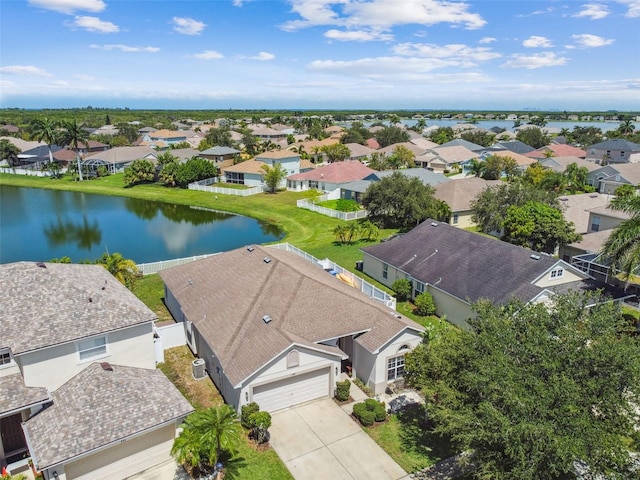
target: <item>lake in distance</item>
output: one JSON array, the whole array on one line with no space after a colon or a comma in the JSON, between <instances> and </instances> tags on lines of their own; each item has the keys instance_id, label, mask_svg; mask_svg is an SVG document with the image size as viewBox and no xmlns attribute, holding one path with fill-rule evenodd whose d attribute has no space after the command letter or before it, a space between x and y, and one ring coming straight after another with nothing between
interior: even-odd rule
<instances>
[{"instance_id":1,"label":"lake in distance","mask_svg":"<svg viewBox=\"0 0 640 480\"><path fill-rule=\"evenodd\" d=\"M21 261L46 261L67 256L75 263L87 259L93 261L107 251L113 253L117 252L139 264L184 257L227 251L247 245L273 242L283 237L283 233L276 227L247 217L186 206L129 198L87 194L78 192L2 186L0 190L0 264Z\"/></svg>"}]
</instances>

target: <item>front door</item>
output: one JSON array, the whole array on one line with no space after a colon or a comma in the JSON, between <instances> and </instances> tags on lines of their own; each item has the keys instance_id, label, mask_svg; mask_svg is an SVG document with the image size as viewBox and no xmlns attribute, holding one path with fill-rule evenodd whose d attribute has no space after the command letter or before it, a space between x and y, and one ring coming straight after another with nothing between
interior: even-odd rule
<instances>
[{"instance_id":1,"label":"front door","mask_svg":"<svg viewBox=\"0 0 640 480\"><path fill-rule=\"evenodd\" d=\"M6 417L0 418L0 429L3 447L6 458L7 457L14 453L18 453L26 449L26 440L21 426L22 420L21 414L19 413Z\"/></svg>"}]
</instances>

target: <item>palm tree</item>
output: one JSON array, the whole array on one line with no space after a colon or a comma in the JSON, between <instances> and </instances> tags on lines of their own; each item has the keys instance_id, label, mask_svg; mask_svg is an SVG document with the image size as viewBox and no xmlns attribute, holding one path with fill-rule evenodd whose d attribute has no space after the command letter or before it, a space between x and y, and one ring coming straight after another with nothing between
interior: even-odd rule
<instances>
[{"instance_id":1,"label":"palm tree","mask_svg":"<svg viewBox=\"0 0 640 480\"><path fill-rule=\"evenodd\" d=\"M343 244L347 243L347 237L349 233L348 228L346 224L340 224L335 226L332 232L340 243Z\"/></svg>"},{"instance_id":2,"label":"palm tree","mask_svg":"<svg viewBox=\"0 0 640 480\"><path fill-rule=\"evenodd\" d=\"M263 177L266 184L268 188L271 193L275 193L283 179L286 178L287 173L283 166L279 163L277 163L272 166L265 164L261 166L261 170L263 170Z\"/></svg>"},{"instance_id":3,"label":"palm tree","mask_svg":"<svg viewBox=\"0 0 640 480\"><path fill-rule=\"evenodd\" d=\"M182 425L183 431L174 442L171 453L180 463L186 463L191 466L211 470L219 460L223 450L235 454L241 440L242 430L235 409L225 404L218 407L213 407L208 409L195 412L188 416Z\"/></svg>"},{"instance_id":4,"label":"palm tree","mask_svg":"<svg viewBox=\"0 0 640 480\"><path fill-rule=\"evenodd\" d=\"M478 177L482 177L486 166L485 162L476 158L469 160L467 167L467 171L468 171L467 175L471 174L472 175Z\"/></svg>"},{"instance_id":5,"label":"palm tree","mask_svg":"<svg viewBox=\"0 0 640 480\"><path fill-rule=\"evenodd\" d=\"M6 160L9 166L13 167L16 163L18 159L18 155L21 153L20 149L8 140L3 138L0 142L0 161Z\"/></svg>"},{"instance_id":6,"label":"palm tree","mask_svg":"<svg viewBox=\"0 0 640 480\"><path fill-rule=\"evenodd\" d=\"M611 201L609 208L629 214L631 217L623 222L617 227L613 231L604 245L601 253L606 257L611 260L611 267L615 272L619 272L622 278L628 284L634 274L640 267L640 196L620 196Z\"/></svg>"},{"instance_id":7,"label":"palm tree","mask_svg":"<svg viewBox=\"0 0 640 480\"><path fill-rule=\"evenodd\" d=\"M55 121L47 117L33 120L30 125L31 136L38 141L43 141L47 144L49 156L49 163L53 163L53 155L51 147L52 145L57 143L59 136L58 123Z\"/></svg>"},{"instance_id":8,"label":"palm tree","mask_svg":"<svg viewBox=\"0 0 640 480\"><path fill-rule=\"evenodd\" d=\"M363 220L360 224L360 229L361 235L369 241L373 240L378 239L380 232L379 227L374 223L369 220Z\"/></svg>"},{"instance_id":9,"label":"palm tree","mask_svg":"<svg viewBox=\"0 0 640 480\"><path fill-rule=\"evenodd\" d=\"M79 151L80 145L87 142L89 135L82 125L77 123L75 119L63 122L62 126L63 128L61 139L62 144L69 147L76 152L76 162L78 170L79 180L83 181L82 167L81 166Z\"/></svg>"},{"instance_id":10,"label":"palm tree","mask_svg":"<svg viewBox=\"0 0 640 480\"><path fill-rule=\"evenodd\" d=\"M618 128L619 133L623 136L631 136L635 130L635 126L630 119L627 119L622 122Z\"/></svg>"},{"instance_id":11,"label":"palm tree","mask_svg":"<svg viewBox=\"0 0 640 480\"><path fill-rule=\"evenodd\" d=\"M106 251L96 262L102 265L121 283L131 289L140 274L140 272L133 260L126 259L119 253L110 254Z\"/></svg>"}]
</instances>

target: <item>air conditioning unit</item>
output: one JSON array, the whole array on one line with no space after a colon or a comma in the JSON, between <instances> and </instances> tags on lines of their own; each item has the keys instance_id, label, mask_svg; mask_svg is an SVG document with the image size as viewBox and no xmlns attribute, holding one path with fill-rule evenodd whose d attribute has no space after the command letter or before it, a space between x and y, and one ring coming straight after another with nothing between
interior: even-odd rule
<instances>
[{"instance_id":1,"label":"air conditioning unit","mask_svg":"<svg viewBox=\"0 0 640 480\"><path fill-rule=\"evenodd\" d=\"M202 379L206 377L205 363L204 359L198 358L199 359L195 359L192 363L192 372L194 379Z\"/></svg>"}]
</instances>

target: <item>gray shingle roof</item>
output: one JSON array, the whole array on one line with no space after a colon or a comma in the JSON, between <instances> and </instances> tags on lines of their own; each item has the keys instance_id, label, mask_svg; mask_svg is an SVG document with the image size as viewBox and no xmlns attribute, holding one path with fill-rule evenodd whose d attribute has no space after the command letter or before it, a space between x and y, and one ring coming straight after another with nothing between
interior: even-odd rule
<instances>
[{"instance_id":1,"label":"gray shingle roof","mask_svg":"<svg viewBox=\"0 0 640 480\"><path fill-rule=\"evenodd\" d=\"M292 253L280 250L255 246L253 253L243 248L159 272L161 278L177 298L186 317L191 320L213 349L224 367L225 374L235 386L294 343L306 342L308 346L330 339L361 332L369 332L355 340L371 351L376 350L408 327L423 331L419 325L404 317L396 318L393 311L364 295L323 270ZM268 325L262 319L265 314L273 318ZM268 264L263 261L264 256L273 259Z\"/></svg>"},{"instance_id":2,"label":"gray shingle roof","mask_svg":"<svg viewBox=\"0 0 640 480\"><path fill-rule=\"evenodd\" d=\"M602 142L594 144L589 146L588 149L597 149L616 150L633 151L631 152L640 151L640 144L635 143L624 139L609 139Z\"/></svg>"},{"instance_id":3,"label":"gray shingle roof","mask_svg":"<svg viewBox=\"0 0 640 480\"><path fill-rule=\"evenodd\" d=\"M8 412L44 402L50 399L49 395L46 388L36 387L26 387L21 374L17 373L0 378L0 416Z\"/></svg>"},{"instance_id":4,"label":"gray shingle roof","mask_svg":"<svg viewBox=\"0 0 640 480\"><path fill-rule=\"evenodd\" d=\"M420 281L433 285L438 282L437 287L463 300L474 302L482 298L487 298L499 304L505 303L513 296L529 301L543 290L531 283L559 261L553 257L539 254L539 260L531 259L533 251L494 239L489 238L431 220L427 220L406 234L389 241L361 249L365 252L393 266L402 266L401 269Z\"/></svg>"},{"instance_id":5,"label":"gray shingle roof","mask_svg":"<svg viewBox=\"0 0 640 480\"><path fill-rule=\"evenodd\" d=\"M155 314L121 284L102 266L27 262L0 264L0 284L4 287L0 299L0 346L10 347L14 355L41 348L152 321L157 318Z\"/></svg>"},{"instance_id":6,"label":"gray shingle roof","mask_svg":"<svg viewBox=\"0 0 640 480\"><path fill-rule=\"evenodd\" d=\"M240 153L240 151L229 147L223 146L215 146L201 152L201 154L206 155L227 155Z\"/></svg>"},{"instance_id":7,"label":"gray shingle roof","mask_svg":"<svg viewBox=\"0 0 640 480\"><path fill-rule=\"evenodd\" d=\"M409 169L392 170L388 170L376 172L366 178L372 180L374 176L379 179L393 175L396 171L410 178L416 177L420 179L423 184L433 186L449 182L451 179L440 173L437 173L424 168L407 168Z\"/></svg>"},{"instance_id":8,"label":"gray shingle roof","mask_svg":"<svg viewBox=\"0 0 640 480\"><path fill-rule=\"evenodd\" d=\"M40 412L26 422L26 430L30 441L32 457L38 470L64 462L82 454L172 421L177 421L192 412L193 408L161 371L155 370L111 365L112 371L104 370L99 363L93 363L58 389L52 394L53 404Z\"/></svg>"}]
</instances>

